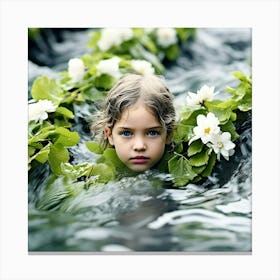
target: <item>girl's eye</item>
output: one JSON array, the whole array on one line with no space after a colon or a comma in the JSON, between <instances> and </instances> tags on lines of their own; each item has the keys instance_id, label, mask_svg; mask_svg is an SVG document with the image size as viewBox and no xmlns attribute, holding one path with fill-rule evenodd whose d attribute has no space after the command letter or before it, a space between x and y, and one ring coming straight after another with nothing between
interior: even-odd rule
<instances>
[{"instance_id":1,"label":"girl's eye","mask_svg":"<svg viewBox=\"0 0 280 280\"><path fill-rule=\"evenodd\" d=\"M122 130L121 135L125 137L129 137L132 136L132 132L128 131L123 131Z\"/></svg>"},{"instance_id":2,"label":"girl's eye","mask_svg":"<svg viewBox=\"0 0 280 280\"><path fill-rule=\"evenodd\" d=\"M154 130L150 130L152 131L148 131L148 135L151 136L155 136L159 135L159 132Z\"/></svg>"}]
</instances>

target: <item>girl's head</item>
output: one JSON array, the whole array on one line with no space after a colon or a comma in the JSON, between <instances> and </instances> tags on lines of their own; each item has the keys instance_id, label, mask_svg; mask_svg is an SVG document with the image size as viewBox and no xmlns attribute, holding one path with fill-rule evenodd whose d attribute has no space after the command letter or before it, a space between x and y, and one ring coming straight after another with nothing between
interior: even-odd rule
<instances>
[{"instance_id":1,"label":"girl's head","mask_svg":"<svg viewBox=\"0 0 280 280\"><path fill-rule=\"evenodd\" d=\"M127 74L116 83L107 96L103 110L99 111L95 114L93 123L91 127L94 137L102 143L105 148L108 144L115 147L117 154L121 161L131 169L137 171L143 171L152 167L161 159L165 149L165 145L171 143L172 133L175 123L175 110L173 104L173 96L168 89L163 81L159 76L151 75Z\"/></svg>"}]
</instances>

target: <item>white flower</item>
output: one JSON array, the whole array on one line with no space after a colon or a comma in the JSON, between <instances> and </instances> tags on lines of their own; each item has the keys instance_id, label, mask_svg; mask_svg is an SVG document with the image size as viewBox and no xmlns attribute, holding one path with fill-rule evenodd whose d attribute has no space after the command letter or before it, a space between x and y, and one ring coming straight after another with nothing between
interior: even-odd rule
<instances>
[{"instance_id":1,"label":"white flower","mask_svg":"<svg viewBox=\"0 0 280 280\"><path fill-rule=\"evenodd\" d=\"M206 85L202 86L200 90L197 91L198 96L199 96L202 101L209 100L207 101L212 101L214 96L214 87L210 87Z\"/></svg>"},{"instance_id":2,"label":"white flower","mask_svg":"<svg viewBox=\"0 0 280 280\"><path fill-rule=\"evenodd\" d=\"M78 58L73 58L68 61L68 70L70 78L74 81L72 82L78 82L82 80L84 76L85 72L85 68L84 64L82 60Z\"/></svg>"},{"instance_id":3,"label":"white flower","mask_svg":"<svg viewBox=\"0 0 280 280\"><path fill-rule=\"evenodd\" d=\"M187 104L191 106L195 106L203 104L204 101L212 101L214 96L214 87L211 87L211 88L206 85L203 85L200 90L197 91L197 93L189 92L188 91L188 95L186 99Z\"/></svg>"},{"instance_id":4,"label":"white flower","mask_svg":"<svg viewBox=\"0 0 280 280\"><path fill-rule=\"evenodd\" d=\"M200 140L205 144L211 140L213 136L214 135L219 133L220 131L218 118L211 112L210 112L205 116L201 114L197 116L197 125L193 130L195 136L191 138L189 143L190 143L198 139L202 139Z\"/></svg>"},{"instance_id":5,"label":"white flower","mask_svg":"<svg viewBox=\"0 0 280 280\"><path fill-rule=\"evenodd\" d=\"M220 153L227 161L229 158L229 156L233 155L234 151L235 144L231 141L231 134L228 132L225 132L214 135L212 135L211 142L212 143L208 143L207 146L211 147L217 155L218 160L220 160Z\"/></svg>"},{"instance_id":6,"label":"white flower","mask_svg":"<svg viewBox=\"0 0 280 280\"><path fill-rule=\"evenodd\" d=\"M133 32L131 28L104 28L102 31L100 40L99 40L98 44L97 44L101 51L106 51L110 49L110 48L114 46L118 46L123 42L131 39L132 37L133 39Z\"/></svg>"},{"instance_id":7,"label":"white flower","mask_svg":"<svg viewBox=\"0 0 280 280\"><path fill-rule=\"evenodd\" d=\"M188 96L186 97L186 101L189 106L199 106L201 102L200 103L200 99L197 93L189 92L188 91Z\"/></svg>"},{"instance_id":8,"label":"white flower","mask_svg":"<svg viewBox=\"0 0 280 280\"><path fill-rule=\"evenodd\" d=\"M33 121L37 122L39 121L41 122L46 119L48 118L48 112L55 112L57 106L56 106L49 100L39 100L38 102L29 104L28 107L29 121L35 120Z\"/></svg>"},{"instance_id":9,"label":"white flower","mask_svg":"<svg viewBox=\"0 0 280 280\"><path fill-rule=\"evenodd\" d=\"M177 43L177 34L175 28L160 28L156 30L156 32L157 42L160 46L165 48L176 43Z\"/></svg>"},{"instance_id":10,"label":"white flower","mask_svg":"<svg viewBox=\"0 0 280 280\"><path fill-rule=\"evenodd\" d=\"M143 75L148 74L154 74L155 71L151 63L147 61L143 60L131 60L131 64L134 70Z\"/></svg>"},{"instance_id":11,"label":"white flower","mask_svg":"<svg viewBox=\"0 0 280 280\"><path fill-rule=\"evenodd\" d=\"M118 79L121 75L120 71L119 70L119 66L120 58L116 57L114 57L110 59L102 60L98 63L97 67L98 73L97 71L97 76L104 74L107 74L113 77Z\"/></svg>"}]
</instances>

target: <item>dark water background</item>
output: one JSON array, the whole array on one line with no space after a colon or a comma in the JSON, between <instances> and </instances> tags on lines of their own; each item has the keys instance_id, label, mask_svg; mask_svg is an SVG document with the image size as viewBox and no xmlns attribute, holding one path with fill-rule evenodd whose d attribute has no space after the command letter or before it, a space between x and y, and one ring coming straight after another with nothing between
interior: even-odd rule
<instances>
[{"instance_id":1,"label":"dark water background","mask_svg":"<svg viewBox=\"0 0 280 280\"><path fill-rule=\"evenodd\" d=\"M223 160L217 165L212 175L204 182L198 185L190 184L183 189L175 189L170 185L168 176L163 174L148 172L132 178L128 178L91 188L68 201L58 210L47 211L38 210L36 201L44 189L49 173L48 164L36 166L29 174L29 188L28 192L29 204L29 251L100 252L251 252L251 241L252 157L251 151L252 145L251 112L241 115L242 119L237 128L240 136L236 143L235 153L228 162ZM251 29L226 29L198 29L196 38L182 46L181 54L175 62L166 64L165 78L170 89L175 94L175 106L179 106L185 100L187 91L196 92L203 84L214 86L222 99L224 95L223 91L226 86L234 86L239 82L231 75L235 70L247 74L251 73ZM86 47L89 31L85 29L45 29L39 38L29 45L29 91L35 78L42 75L57 77L57 71L66 71L68 59L90 52ZM85 148L84 141L91 139L88 129L92 108L85 105L81 107L75 107L75 114L77 125L73 128L79 132L82 139L80 144L71 151L74 164L88 160L94 160L94 156Z\"/></svg>"}]
</instances>

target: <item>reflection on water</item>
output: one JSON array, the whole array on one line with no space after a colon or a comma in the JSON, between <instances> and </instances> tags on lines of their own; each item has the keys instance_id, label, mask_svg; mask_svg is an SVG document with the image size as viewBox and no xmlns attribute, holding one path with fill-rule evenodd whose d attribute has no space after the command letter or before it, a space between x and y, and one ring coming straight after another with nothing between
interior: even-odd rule
<instances>
[{"instance_id":1,"label":"reflection on water","mask_svg":"<svg viewBox=\"0 0 280 280\"><path fill-rule=\"evenodd\" d=\"M252 163L251 158L251 113L246 113L238 130L240 137L237 142L236 152L228 162L224 160L219 163L210 177L199 185L190 184L184 189L171 188L169 175L148 171L135 177L124 178L120 180L81 191L77 196L63 200L57 208L47 210L37 202L45 186L50 172L47 165L40 165L29 173L29 251L107 252L251 252L251 201L252 197L251 188ZM233 71L239 71L250 74L251 34L249 29L199 29L195 40L183 46L182 53L176 62L168 64L165 76L169 87L176 97L175 104L179 109L179 104L185 99L187 91L195 91L204 84L212 85L221 95L225 86L234 86L236 82L232 76ZM55 76L56 72L66 68L68 59L86 53L85 44L87 40L87 30L79 30L78 32L62 31L60 41L52 35L42 38L33 53L41 49L41 62L29 62L29 88L36 76L44 74ZM74 163L95 159L82 142L91 138L87 129L87 121L92 111L86 105L82 108L76 108L75 115L82 121L77 129L83 137L79 147L71 150ZM52 53L52 61L48 62L42 51L46 47L46 53ZM59 180L57 183L59 192Z\"/></svg>"}]
</instances>

